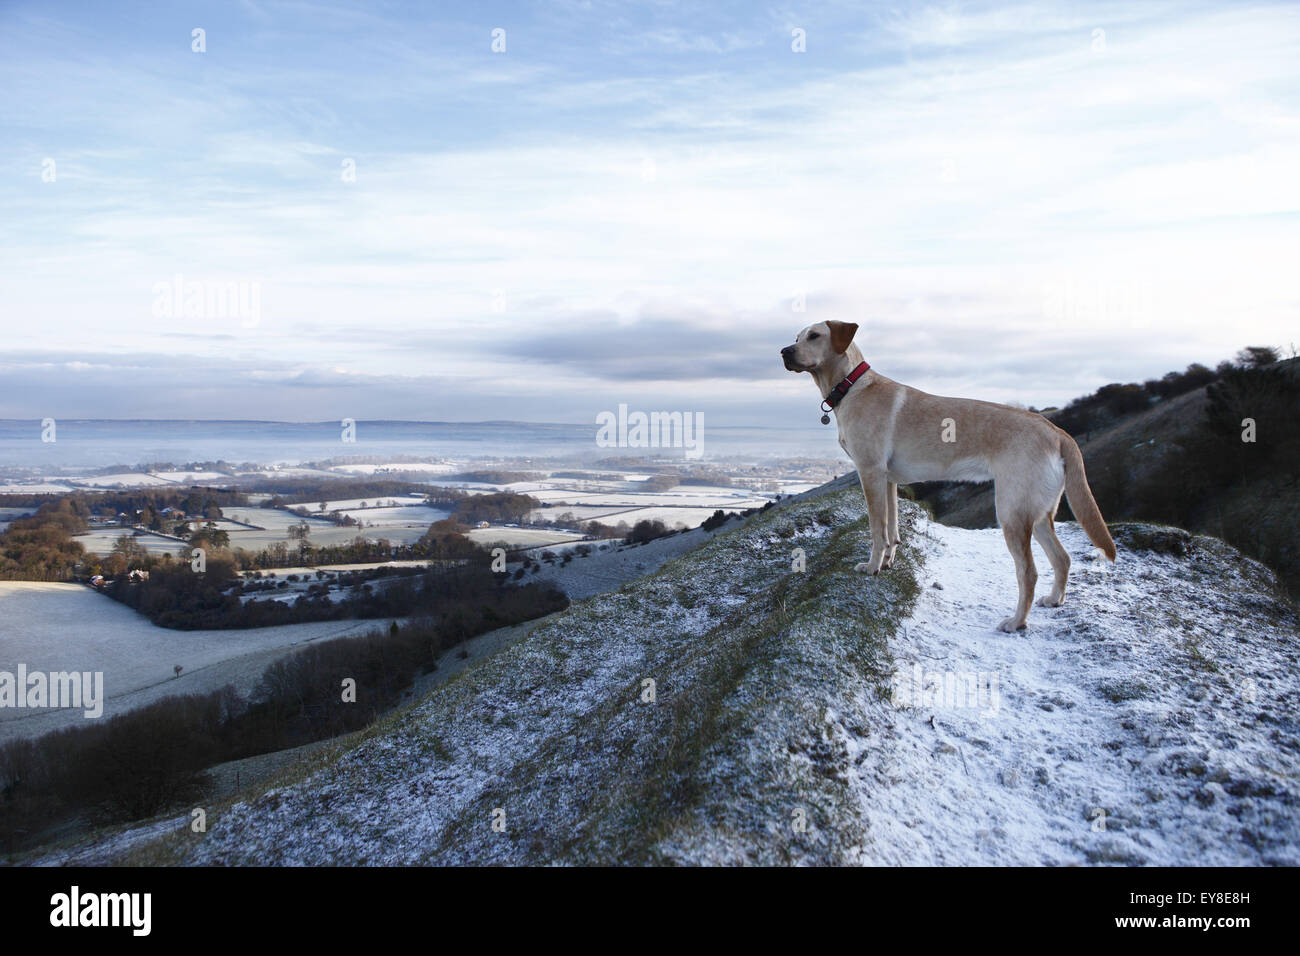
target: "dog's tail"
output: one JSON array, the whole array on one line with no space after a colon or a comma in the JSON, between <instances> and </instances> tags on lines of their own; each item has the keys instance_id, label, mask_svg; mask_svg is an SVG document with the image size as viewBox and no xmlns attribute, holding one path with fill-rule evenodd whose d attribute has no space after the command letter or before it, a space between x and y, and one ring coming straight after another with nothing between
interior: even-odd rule
<instances>
[{"instance_id":1,"label":"dog's tail","mask_svg":"<svg viewBox=\"0 0 1300 956\"><path fill-rule=\"evenodd\" d=\"M1083 457L1077 444L1067 432L1058 428L1060 435L1060 451L1064 461L1065 491L1072 511L1093 544L1101 550L1111 562L1115 562L1116 548L1087 481Z\"/></svg>"}]
</instances>

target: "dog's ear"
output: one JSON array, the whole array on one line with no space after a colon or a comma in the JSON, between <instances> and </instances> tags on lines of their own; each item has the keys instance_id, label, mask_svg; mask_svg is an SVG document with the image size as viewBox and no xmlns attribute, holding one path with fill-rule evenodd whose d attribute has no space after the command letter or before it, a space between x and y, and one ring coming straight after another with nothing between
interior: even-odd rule
<instances>
[{"instance_id":1,"label":"dog's ear","mask_svg":"<svg viewBox=\"0 0 1300 956\"><path fill-rule=\"evenodd\" d=\"M851 343L858 326L854 323L848 323L831 320L826 323L830 330L831 344L834 351L839 354L843 354Z\"/></svg>"}]
</instances>

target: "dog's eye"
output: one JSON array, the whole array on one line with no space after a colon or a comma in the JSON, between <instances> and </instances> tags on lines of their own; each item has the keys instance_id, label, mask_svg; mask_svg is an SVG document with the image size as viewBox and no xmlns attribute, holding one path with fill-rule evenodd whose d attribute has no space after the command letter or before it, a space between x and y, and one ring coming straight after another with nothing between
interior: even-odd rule
<instances>
[{"instance_id":1,"label":"dog's eye","mask_svg":"<svg viewBox=\"0 0 1300 956\"><path fill-rule=\"evenodd\" d=\"M808 338L810 340L815 339L819 337L819 333L809 333Z\"/></svg>"}]
</instances>

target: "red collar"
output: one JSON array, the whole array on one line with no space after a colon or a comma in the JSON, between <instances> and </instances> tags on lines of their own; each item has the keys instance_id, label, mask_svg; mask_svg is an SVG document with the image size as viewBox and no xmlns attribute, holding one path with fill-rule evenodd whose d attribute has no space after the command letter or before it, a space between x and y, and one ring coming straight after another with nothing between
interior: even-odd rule
<instances>
[{"instance_id":1,"label":"red collar","mask_svg":"<svg viewBox=\"0 0 1300 956\"><path fill-rule=\"evenodd\" d=\"M870 367L868 363L863 361L845 378L833 388L823 401L823 411L827 413L835 408L842 400L852 386Z\"/></svg>"}]
</instances>

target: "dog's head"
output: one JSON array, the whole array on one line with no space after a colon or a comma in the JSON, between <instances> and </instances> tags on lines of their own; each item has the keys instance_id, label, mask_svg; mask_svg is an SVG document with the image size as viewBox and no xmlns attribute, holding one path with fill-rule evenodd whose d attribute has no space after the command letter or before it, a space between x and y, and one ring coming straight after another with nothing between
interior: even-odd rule
<instances>
[{"instance_id":1,"label":"dog's head","mask_svg":"<svg viewBox=\"0 0 1300 956\"><path fill-rule=\"evenodd\" d=\"M847 350L858 327L856 323L848 323L831 320L809 326L798 332L794 344L781 349L781 353L785 368L797 372L812 371L822 366Z\"/></svg>"}]
</instances>

